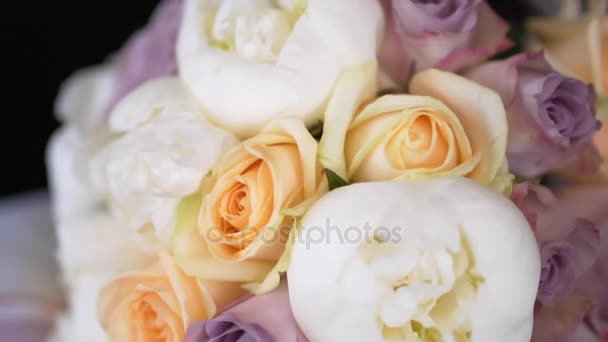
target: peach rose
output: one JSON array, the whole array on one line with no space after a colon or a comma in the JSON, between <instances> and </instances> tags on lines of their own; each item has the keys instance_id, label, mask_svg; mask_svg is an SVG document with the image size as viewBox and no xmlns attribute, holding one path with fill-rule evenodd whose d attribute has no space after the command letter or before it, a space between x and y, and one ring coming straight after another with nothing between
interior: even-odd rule
<instances>
[{"instance_id":1,"label":"peach rose","mask_svg":"<svg viewBox=\"0 0 608 342\"><path fill-rule=\"evenodd\" d=\"M608 95L608 17L592 15L573 19L556 19L534 18L528 22L528 28L534 35L541 47L545 50L545 54L550 63L558 70L565 75L576 78L589 83L593 83L599 95L604 96Z\"/></svg>"},{"instance_id":2,"label":"peach rose","mask_svg":"<svg viewBox=\"0 0 608 342\"><path fill-rule=\"evenodd\" d=\"M322 179L320 166L316 159L317 143L300 120L291 118L274 121L258 135L246 140L222 157L211 174L204 181L202 187L202 203L199 207L195 197L188 208L182 208L178 214L178 219L191 222L183 224L178 222L175 250L180 266L191 275L212 279L251 283L262 282L269 277L262 289L256 286L249 288L255 292L264 292L278 286L278 278L273 270L285 249L285 243L293 225L291 218L298 215L298 210L292 210L317 194ZM198 215L198 223L193 219L192 215ZM200 214L192 213L200 207Z\"/></svg>"},{"instance_id":3,"label":"peach rose","mask_svg":"<svg viewBox=\"0 0 608 342\"><path fill-rule=\"evenodd\" d=\"M358 92L347 89L361 85L352 79L337 87L328 111L320 147L320 154L323 165L346 180L357 182L420 178L439 176L466 176L485 185L496 185L503 190L508 187L506 173L507 124L505 110L500 98L494 91L452 73L432 69L416 74L410 85L411 95L386 95L368 104L354 114L348 110L355 108L352 104L352 93ZM359 71L363 79L365 72Z\"/></svg>"},{"instance_id":4,"label":"peach rose","mask_svg":"<svg viewBox=\"0 0 608 342\"><path fill-rule=\"evenodd\" d=\"M243 291L235 284L202 280L190 277L183 273L174 262L173 257L168 254L161 254L159 263L150 269L128 273L116 279L102 289L98 299L98 316L111 341L183 341L187 327L193 322L209 319L226 306L243 295Z\"/></svg>"}]
</instances>

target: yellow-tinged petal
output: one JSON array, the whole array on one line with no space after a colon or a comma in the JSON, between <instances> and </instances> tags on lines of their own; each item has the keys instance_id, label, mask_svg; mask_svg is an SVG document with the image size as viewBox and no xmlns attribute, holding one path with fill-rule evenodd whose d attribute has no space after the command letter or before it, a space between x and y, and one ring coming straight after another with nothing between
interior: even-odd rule
<instances>
[{"instance_id":1,"label":"yellow-tinged petal","mask_svg":"<svg viewBox=\"0 0 608 342\"><path fill-rule=\"evenodd\" d=\"M300 153L303 181L304 191L306 197L311 196L317 191L317 185L318 181L317 176L319 173L317 167L316 154L311 152L317 150L318 145L314 138L310 135L303 122L294 118L285 118L274 121L264 128L264 132L275 132L278 134L284 134L294 141Z\"/></svg>"},{"instance_id":2,"label":"yellow-tinged petal","mask_svg":"<svg viewBox=\"0 0 608 342\"><path fill-rule=\"evenodd\" d=\"M283 253L272 270L268 273L266 277L262 282L246 284L242 287L257 295L271 291L279 286L281 275L287 271L289 267L291 259L291 251L298 233L298 220L294 219L292 229L286 242L285 249Z\"/></svg>"},{"instance_id":3,"label":"yellow-tinged petal","mask_svg":"<svg viewBox=\"0 0 608 342\"><path fill-rule=\"evenodd\" d=\"M319 144L319 158L323 167L331 170L343 179L348 181L346 165L344 154L344 144L347 131L351 122L360 106L367 100L371 99L375 96L377 84L377 66L375 62L371 62L349 69L348 69L341 74L336 83L326 110L323 131L331 133L323 135Z\"/></svg>"},{"instance_id":4,"label":"yellow-tinged petal","mask_svg":"<svg viewBox=\"0 0 608 342\"><path fill-rule=\"evenodd\" d=\"M179 267L187 274L194 277L206 279L242 282L260 281L273 267L273 263L269 261L253 260L247 260L237 263L225 263L231 267L222 267L222 263L214 259L210 253L204 237L199 234L197 228L198 215L202 196L198 194L198 199L195 198L196 194L182 200L178 208L176 216L176 226L174 240L175 259Z\"/></svg>"},{"instance_id":5,"label":"yellow-tinged petal","mask_svg":"<svg viewBox=\"0 0 608 342\"><path fill-rule=\"evenodd\" d=\"M457 114L459 119L466 131L474 154L479 154L481 159L473 171L469 174L469 178L476 180L483 184L490 184L494 179L503 163L506 154L508 130L505 108L499 95L490 89L455 74L434 69L429 69L414 76L410 85L411 93L432 96L441 101Z\"/></svg>"},{"instance_id":6,"label":"yellow-tinged petal","mask_svg":"<svg viewBox=\"0 0 608 342\"><path fill-rule=\"evenodd\" d=\"M498 173L494 180L489 184L489 187L506 196L511 198L513 183L515 179L515 176L509 172L508 163L506 158Z\"/></svg>"}]
</instances>

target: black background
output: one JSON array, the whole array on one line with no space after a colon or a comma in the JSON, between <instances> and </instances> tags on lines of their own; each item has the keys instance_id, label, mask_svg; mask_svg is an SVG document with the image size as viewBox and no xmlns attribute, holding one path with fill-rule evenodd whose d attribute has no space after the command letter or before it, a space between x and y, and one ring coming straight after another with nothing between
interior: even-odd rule
<instances>
[{"instance_id":1,"label":"black background","mask_svg":"<svg viewBox=\"0 0 608 342\"><path fill-rule=\"evenodd\" d=\"M59 126L53 115L53 103L60 83L76 69L102 62L112 52L117 50L133 31L145 24L157 1L151 0L125 0L81 1L10 1L2 6L0 25L1 65L0 132L0 197L46 186L44 160L45 146L50 134ZM496 0L490 2L499 13L511 21L519 21L527 15L526 0L515 1Z\"/></svg>"}]
</instances>

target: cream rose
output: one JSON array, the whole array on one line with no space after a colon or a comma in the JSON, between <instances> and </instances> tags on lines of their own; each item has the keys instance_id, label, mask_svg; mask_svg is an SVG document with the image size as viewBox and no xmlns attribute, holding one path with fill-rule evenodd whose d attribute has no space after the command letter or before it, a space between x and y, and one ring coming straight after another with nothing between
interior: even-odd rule
<instances>
[{"instance_id":1,"label":"cream rose","mask_svg":"<svg viewBox=\"0 0 608 342\"><path fill-rule=\"evenodd\" d=\"M112 341L164 341L179 342L183 341L187 327L194 322L211 318L224 307L243 295L243 291L236 284L200 280L188 276L179 269L169 254L163 253L157 265L149 269L128 273L112 281L101 290L98 300L98 315L103 327Z\"/></svg>"},{"instance_id":2,"label":"cream rose","mask_svg":"<svg viewBox=\"0 0 608 342\"><path fill-rule=\"evenodd\" d=\"M600 11L597 15L593 15L576 18L560 19L535 18L529 21L527 27L538 41L534 48L538 45L545 51L546 58L557 70L566 75L589 83L593 83L599 95L608 96L608 18Z\"/></svg>"},{"instance_id":3,"label":"cream rose","mask_svg":"<svg viewBox=\"0 0 608 342\"><path fill-rule=\"evenodd\" d=\"M278 285L276 266L285 249L285 243L293 225L292 218L301 214L303 206L318 194L323 186L320 166L316 159L317 143L307 130L302 122L293 118L284 118L270 124L258 135L243 142L220 159L212 173L202 184L202 205L198 205L196 197L188 209L184 209L182 220L192 216L192 212L200 208L198 223L192 222L190 227L179 220L175 249L180 266L189 274L210 279L244 282L265 283L250 288L253 292L267 291Z\"/></svg>"},{"instance_id":4,"label":"cream rose","mask_svg":"<svg viewBox=\"0 0 608 342\"><path fill-rule=\"evenodd\" d=\"M361 183L340 188L324 196L308 210L292 249L288 278L292 310L299 325L311 342L326 341L378 342L387 341L476 341L526 342L531 338L534 302L540 274L540 257L532 230L518 208L506 198L472 181L460 177L418 181Z\"/></svg>"},{"instance_id":5,"label":"cream rose","mask_svg":"<svg viewBox=\"0 0 608 342\"><path fill-rule=\"evenodd\" d=\"M146 249L153 250L167 247L174 229L175 209L182 198L198 190L201 180L223 153L238 143L231 134L208 123L183 83L178 78L160 78L144 84L131 93L118 104L112 114L110 123L113 131L120 135L96 153L90 165L91 180L98 190L106 195L114 214L118 217L120 224L132 231Z\"/></svg>"},{"instance_id":6,"label":"cream rose","mask_svg":"<svg viewBox=\"0 0 608 342\"><path fill-rule=\"evenodd\" d=\"M365 69L371 69L368 65L344 78L336 89L327 110L324 132L320 145L320 157L323 165L345 179L356 182L420 178L434 176L465 176L486 185L503 183L502 178L506 172L507 122L505 110L500 98L494 91L454 74L432 69L417 74L410 83L410 95L386 95L356 110L368 92L370 78Z\"/></svg>"},{"instance_id":7,"label":"cream rose","mask_svg":"<svg viewBox=\"0 0 608 342\"><path fill-rule=\"evenodd\" d=\"M383 18L382 10L377 0L288 0L282 1L260 0L186 0L184 17L177 45L178 66L180 75L191 88L212 121L243 138L253 136L273 118L285 116L294 116L304 120L306 124L313 124L322 119L324 105L340 72L348 67L375 60L377 48L381 41Z\"/></svg>"}]
</instances>

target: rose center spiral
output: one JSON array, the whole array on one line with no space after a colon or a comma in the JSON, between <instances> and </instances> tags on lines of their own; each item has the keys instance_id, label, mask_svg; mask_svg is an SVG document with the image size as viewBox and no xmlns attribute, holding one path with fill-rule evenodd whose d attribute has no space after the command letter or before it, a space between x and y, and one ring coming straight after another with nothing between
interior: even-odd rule
<instances>
[{"instance_id":1,"label":"rose center spiral","mask_svg":"<svg viewBox=\"0 0 608 342\"><path fill-rule=\"evenodd\" d=\"M393 167L400 169L425 168L438 168L444 164L450 150L450 146L448 140L450 132L446 132L445 127L442 127L429 115L423 113L414 117L396 128L390 138L386 146L386 155ZM455 159L454 163L458 163L460 161Z\"/></svg>"}]
</instances>

